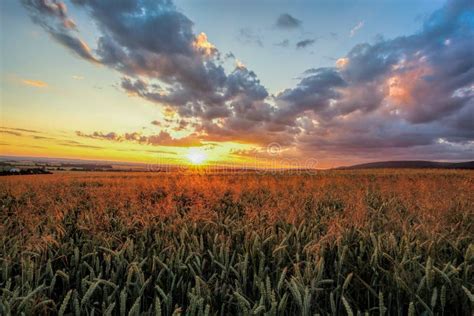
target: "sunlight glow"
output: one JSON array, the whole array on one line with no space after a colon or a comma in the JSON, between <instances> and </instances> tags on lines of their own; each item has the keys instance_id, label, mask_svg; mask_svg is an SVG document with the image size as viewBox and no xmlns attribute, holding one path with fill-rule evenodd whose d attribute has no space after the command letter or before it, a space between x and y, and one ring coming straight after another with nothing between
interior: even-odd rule
<instances>
[{"instance_id":1,"label":"sunlight glow","mask_svg":"<svg viewBox=\"0 0 474 316\"><path fill-rule=\"evenodd\" d=\"M187 155L188 160L193 164L199 164L203 163L206 159L207 158L205 153L201 150L196 148L190 148L189 152Z\"/></svg>"}]
</instances>

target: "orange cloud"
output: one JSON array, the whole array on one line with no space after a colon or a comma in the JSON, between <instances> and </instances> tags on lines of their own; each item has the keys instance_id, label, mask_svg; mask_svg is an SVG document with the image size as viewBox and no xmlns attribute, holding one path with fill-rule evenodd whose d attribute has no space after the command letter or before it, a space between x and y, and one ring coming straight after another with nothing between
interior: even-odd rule
<instances>
[{"instance_id":1,"label":"orange cloud","mask_svg":"<svg viewBox=\"0 0 474 316\"><path fill-rule=\"evenodd\" d=\"M48 84L46 82L38 80L33 80L23 79L21 82L25 85L26 85L39 88L44 88L48 87Z\"/></svg>"},{"instance_id":2,"label":"orange cloud","mask_svg":"<svg viewBox=\"0 0 474 316\"><path fill-rule=\"evenodd\" d=\"M400 105L405 105L414 104L415 102L414 90L417 89L419 94L421 89L422 91L427 92L429 84L421 78L432 74L432 69L420 60L420 63L414 62L408 63L404 61L394 66L394 70L403 70L398 74L392 76L387 79L388 91L388 96L391 100Z\"/></svg>"},{"instance_id":3,"label":"orange cloud","mask_svg":"<svg viewBox=\"0 0 474 316\"><path fill-rule=\"evenodd\" d=\"M246 68L245 64L239 60L237 59L235 60L236 68L237 68L241 69Z\"/></svg>"},{"instance_id":4,"label":"orange cloud","mask_svg":"<svg viewBox=\"0 0 474 316\"><path fill-rule=\"evenodd\" d=\"M76 23L71 19L68 18L64 19L63 23L64 27L68 28L69 29L75 29L76 27Z\"/></svg>"},{"instance_id":5,"label":"orange cloud","mask_svg":"<svg viewBox=\"0 0 474 316\"><path fill-rule=\"evenodd\" d=\"M349 58L344 58L346 57L337 59L336 63L336 67L340 69L342 69L346 67L349 63Z\"/></svg>"},{"instance_id":6,"label":"orange cloud","mask_svg":"<svg viewBox=\"0 0 474 316\"><path fill-rule=\"evenodd\" d=\"M201 33L197 35L193 45L195 49L202 52L207 56L212 56L217 50L215 46L211 43L208 40L207 35L203 32L201 32Z\"/></svg>"}]
</instances>

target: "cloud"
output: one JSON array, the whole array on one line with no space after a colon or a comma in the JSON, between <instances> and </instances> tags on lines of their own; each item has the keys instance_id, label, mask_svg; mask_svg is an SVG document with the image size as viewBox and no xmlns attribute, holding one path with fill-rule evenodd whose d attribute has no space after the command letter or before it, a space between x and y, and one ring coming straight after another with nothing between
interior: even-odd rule
<instances>
[{"instance_id":1,"label":"cloud","mask_svg":"<svg viewBox=\"0 0 474 316\"><path fill-rule=\"evenodd\" d=\"M39 80L35 80L23 79L22 78L21 83L25 85L30 86L37 88L44 88L48 87L48 84L46 82Z\"/></svg>"},{"instance_id":2,"label":"cloud","mask_svg":"<svg viewBox=\"0 0 474 316\"><path fill-rule=\"evenodd\" d=\"M55 138L44 136L33 136L34 139L39 140L54 140Z\"/></svg>"},{"instance_id":3,"label":"cloud","mask_svg":"<svg viewBox=\"0 0 474 316\"><path fill-rule=\"evenodd\" d=\"M24 136L21 133L13 131L7 130L0 130L0 133L7 134L15 136Z\"/></svg>"},{"instance_id":4,"label":"cloud","mask_svg":"<svg viewBox=\"0 0 474 316\"><path fill-rule=\"evenodd\" d=\"M64 140L66 141L59 142L59 145L70 147L84 148L91 149L104 149L104 147L83 144L79 142L71 140Z\"/></svg>"},{"instance_id":5,"label":"cloud","mask_svg":"<svg viewBox=\"0 0 474 316\"><path fill-rule=\"evenodd\" d=\"M241 61L239 59L235 59L235 67L239 69L241 69L246 68L245 64Z\"/></svg>"},{"instance_id":6,"label":"cloud","mask_svg":"<svg viewBox=\"0 0 474 316\"><path fill-rule=\"evenodd\" d=\"M216 55L218 51L214 45L209 42L206 34L202 32L201 33L197 35L193 43L193 47L197 50L202 52L203 54L207 56L211 56Z\"/></svg>"},{"instance_id":7,"label":"cloud","mask_svg":"<svg viewBox=\"0 0 474 316\"><path fill-rule=\"evenodd\" d=\"M225 59L234 59L236 58L235 55L231 52L229 52L225 54Z\"/></svg>"},{"instance_id":8,"label":"cloud","mask_svg":"<svg viewBox=\"0 0 474 316\"><path fill-rule=\"evenodd\" d=\"M247 27L245 28L241 28L239 31L237 38L241 43L249 45L256 45L260 47L263 47L263 41L262 37L251 28Z\"/></svg>"},{"instance_id":9,"label":"cloud","mask_svg":"<svg viewBox=\"0 0 474 316\"><path fill-rule=\"evenodd\" d=\"M269 110L269 106L263 102L269 95L266 89L260 83L255 73L247 68L241 64L225 77L225 83L221 86L219 95L210 94L201 96L197 95L195 99L207 100L205 104L194 101L186 101L193 98L193 96L190 91L184 91L180 89L173 90L168 93L164 93L159 86L150 84L140 79L134 80L123 77L121 87L131 95L138 96L155 103L160 103L170 105L181 117L188 118L199 118L202 123L216 119L228 119L221 122L229 122L234 119L241 121L248 121L249 124L253 124L265 115L261 110ZM203 126L209 126L204 123Z\"/></svg>"},{"instance_id":10,"label":"cloud","mask_svg":"<svg viewBox=\"0 0 474 316\"><path fill-rule=\"evenodd\" d=\"M314 44L317 41L314 39L304 39L306 40L302 40L296 43L296 48L300 49L305 48Z\"/></svg>"},{"instance_id":11,"label":"cloud","mask_svg":"<svg viewBox=\"0 0 474 316\"><path fill-rule=\"evenodd\" d=\"M359 21L350 31L350 37L353 37L364 25L364 21Z\"/></svg>"},{"instance_id":12,"label":"cloud","mask_svg":"<svg viewBox=\"0 0 474 316\"><path fill-rule=\"evenodd\" d=\"M0 134L7 134L19 137L23 137L30 138L36 140L53 141L53 142L62 146L95 149L103 149L103 147L89 145L78 142L74 140L64 139L60 139L53 137L47 136L39 131L30 129L18 128L0 127ZM28 147L37 148L46 148L46 147L34 145L28 145Z\"/></svg>"},{"instance_id":13,"label":"cloud","mask_svg":"<svg viewBox=\"0 0 474 316\"><path fill-rule=\"evenodd\" d=\"M36 139L42 138L42 136L38 136L36 135L35 134L39 134L40 132L35 130L20 128L0 127L0 133L7 134L20 137L27 136L31 137L31 136ZM34 134L34 135L26 135L28 134Z\"/></svg>"},{"instance_id":14,"label":"cloud","mask_svg":"<svg viewBox=\"0 0 474 316\"><path fill-rule=\"evenodd\" d=\"M24 4L28 8L33 19L62 44L83 58L116 70L123 74L121 86L128 94L138 96L171 109L182 117L193 117L203 122L238 115L235 111L244 112L244 108L253 109L268 96L266 89L262 86L254 73L241 64L228 74L221 65L221 54L204 33L195 34L193 30L193 21L177 10L172 1L145 1L123 0L118 5L116 1L75 0L76 7L85 10L99 29L97 48L90 49L84 45L74 45L73 42L83 42L70 28L65 28L61 22L68 17L65 5L61 4L62 14L49 14L49 8L40 0L24 0ZM263 45L261 38L250 29L241 29L242 40ZM58 34L65 39L59 40Z\"/></svg>"},{"instance_id":15,"label":"cloud","mask_svg":"<svg viewBox=\"0 0 474 316\"><path fill-rule=\"evenodd\" d=\"M73 20L68 17L67 13L67 9L66 5L62 2L57 1L33 0L23 0L24 4L33 11L36 11L41 14L46 18L47 17L57 18L61 23L62 27L66 29L75 29L76 26ZM38 23L43 23L39 15L35 15L36 18L38 18Z\"/></svg>"},{"instance_id":16,"label":"cloud","mask_svg":"<svg viewBox=\"0 0 474 316\"><path fill-rule=\"evenodd\" d=\"M30 129L18 128L2 127L0 127L0 129L7 130L23 132L33 133L37 134L35 133L40 133L39 131Z\"/></svg>"},{"instance_id":17,"label":"cloud","mask_svg":"<svg viewBox=\"0 0 474 316\"><path fill-rule=\"evenodd\" d=\"M294 17L287 13L284 13L279 16L275 24L278 28L283 29L289 30L290 29L295 29L301 27L302 23L302 21Z\"/></svg>"},{"instance_id":18,"label":"cloud","mask_svg":"<svg viewBox=\"0 0 474 316\"><path fill-rule=\"evenodd\" d=\"M49 34L51 34L55 40L62 44L70 49L79 56L92 62L97 62L96 58L92 54L91 50L87 44L81 39L75 36L68 33L64 33L57 31L53 31Z\"/></svg>"},{"instance_id":19,"label":"cloud","mask_svg":"<svg viewBox=\"0 0 474 316\"><path fill-rule=\"evenodd\" d=\"M58 42L73 51L76 55L92 62L97 62L90 49L86 43L76 35L76 23L68 16L67 7L63 2L57 1L33 0L22 0L23 5L27 8L34 22L42 27Z\"/></svg>"},{"instance_id":20,"label":"cloud","mask_svg":"<svg viewBox=\"0 0 474 316\"><path fill-rule=\"evenodd\" d=\"M142 135L141 133L135 132L122 134L118 134L114 132L104 133L96 131L90 134L83 133L77 130L76 135L81 137L101 140L105 140L117 142L135 142L141 144L156 146L183 147L189 147L202 146L201 140L194 135L190 135L185 137L179 138L173 138L169 133L165 131L161 131L160 133L152 135Z\"/></svg>"},{"instance_id":21,"label":"cloud","mask_svg":"<svg viewBox=\"0 0 474 316\"><path fill-rule=\"evenodd\" d=\"M157 150L143 150L142 152L150 153L155 154L160 154L171 155L175 156L178 154L176 153L167 151Z\"/></svg>"},{"instance_id":22,"label":"cloud","mask_svg":"<svg viewBox=\"0 0 474 316\"><path fill-rule=\"evenodd\" d=\"M274 44L276 46L284 47L288 47L289 45L289 41L290 40L286 39L282 41Z\"/></svg>"},{"instance_id":23,"label":"cloud","mask_svg":"<svg viewBox=\"0 0 474 316\"><path fill-rule=\"evenodd\" d=\"M295 88L285 90L276 97L278 110L276 116L287 124L297 126L302 130L295 138L296 145L301 151L317 152L321 155L340 154L360 155L365 157L387 155L422 157L424 151L428 157L467 158L472 155L474 104L474 61L471 54L474 49L474 5L467 1L452 1L436 12L426 21L421 31L413 35L398 37L391 40L379 40L372 44L362 42L351 49L347 55L336 60L335 67L308 69ZM439 139L446 140L440 144Z\"/></svg>"},{"instance_id":24,"label":"cloud","mask_svg":"<svg viewBox=\"0 0 474 316\"><path fill-rule=\"evenodd\" d=\"M342 57L344 58L340 58L336 60L336 67L340 69L342 69L346 67L349 63L349 58L348 58Z\"/></svg>"}]
</instances>

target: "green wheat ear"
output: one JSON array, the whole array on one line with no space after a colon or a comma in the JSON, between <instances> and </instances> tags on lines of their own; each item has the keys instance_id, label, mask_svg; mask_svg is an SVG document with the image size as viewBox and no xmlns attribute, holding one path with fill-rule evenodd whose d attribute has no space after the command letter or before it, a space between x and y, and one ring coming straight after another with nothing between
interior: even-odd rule
<instances>
[{"instance_id":1,"label":"green wheat ear","mask_svg":"<svg viewBox=\"0 0 474 316\"><path fill-rule=\"evenodd\" d=\"M161 302L158 296L156 296L155 299L155 305L154 303L155 309L155 316L161 316L162 314L161 306Z\"/></svg>"},{"instance_id":2,"label":"green wheat ear","mask_svg":"<svg viewBox=\"0 0 474 316\"><path fill-rule=\"evenodd\" d=\"M115 307L116 303L114 302L108 306L104 314L104 315L111 316L113 315L113 311Z\"/></svg>"},{"instance_id":3,"label":"green wheat ear","mask_svg":"<svg viewBox=\"0 0 474 316\"><path fill-rule=\"evenodd\" d=\"M440 301L441 301L442 311L444 314L444 310L446 305L446 287L444 284L441 289Z\"/></svg>"},{"instance_id":4,"label":"green wheat ear","mask_svg":"<svg viewBox=\"0 0 474 316\"><path fill-rule=\"evenodd\" d=\"M350 305L344 296L342 296L342 301L348 316L353 316L353 312L350 306Z\"/></svg>"},{"instance_id":5,"label":"green wheat ear","mask_svg":"<svg viewBox=\"0 0 474 316\"><path fill-rule=\"evenodd\" d=\"M410 302L408 310L408 316L415 316L415 306L413 302Z\"/></svg>"},{"instance_id":6,"label":"green wheat ear","mask_svg":"<svg viewBox=\"0 0 474 316\"><path fill-rule=\"evenodd\" d=\"M120 314L121 316L125 316L126 314L127 295L127 291L125 287L121 292L120 295Z\"/></svg>"},{"instance_id":7,"label":"green wheat ear","mask_svg":"<svg viewBox=\"0 0 474 316\"><path fill-rule=\"evenodd\" d=\"M474 310L474 294L473 294L464 286L462 286L462 288L466 294L469 299L471 305L471 309Z\"/></svg>"},{"instance_id":8,"label":"green wheat ear","mask_svg":"<svg viewBox=\"0 0 474 316\"><path fill-rule=\"evenodd\" d=\"M80 306L79 301L79 295L77 290L74 290L73 297L73 302L74 312L75 316L80 316L81 314Z\"/></svg>"},{"instance_id":9,"label":"green wheat ear","mask_svg":"<svg viewBox=\"0 0 474 316\"><path fill-rule=\"evenodd\" d=\"M66 310L70 299L73 292L73 290L69 290L64 298L59 311L58 314L59 316L63 316Z\"/></svg>"},{"instance_id":10,"label":"green wheat ear","mask_svg":"<svg viewBox=\"0 0 474 316\"><path fill-rule=\"evenodd\" d=\"M140 307L141 297L138 297L135 301L130 310L128 315L131 316L138 316L140 313Z\"/></svg>"},{"instance_id":11,"label":"green wheat ear","mask_svg":"<svg viewBox=\"0 0 474 316\"><path fill-rule=\"evenodd\" d=\"M379 310L380 316L386 315L385 314L386 310L387 310L384 304L384 297L383 292L379 292Z\"/></svg>"}]
</instances>

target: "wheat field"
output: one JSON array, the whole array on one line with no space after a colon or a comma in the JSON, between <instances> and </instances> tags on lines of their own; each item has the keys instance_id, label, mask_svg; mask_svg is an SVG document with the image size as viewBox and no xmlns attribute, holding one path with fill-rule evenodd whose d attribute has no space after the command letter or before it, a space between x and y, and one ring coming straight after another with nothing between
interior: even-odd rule
<instances>
[{"instance_id":1,"label":"wheat field","mask_svg":"<svg viewBox=\"0 0 474 316\"><path fill-rule=\"evenodd\" d=\"M0 315L318 315L472 315L474 311L474 173L470 171L442 170L362 170L358 171L325 171L310 175L277 173L207 174L67 172L50 175L2 177L0 181Z\"/></svg>"}]
</instances>

